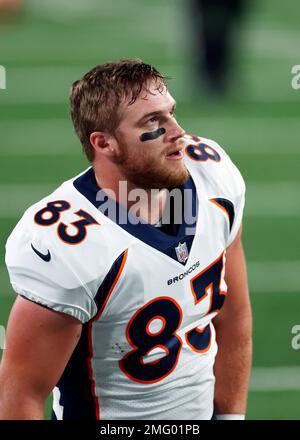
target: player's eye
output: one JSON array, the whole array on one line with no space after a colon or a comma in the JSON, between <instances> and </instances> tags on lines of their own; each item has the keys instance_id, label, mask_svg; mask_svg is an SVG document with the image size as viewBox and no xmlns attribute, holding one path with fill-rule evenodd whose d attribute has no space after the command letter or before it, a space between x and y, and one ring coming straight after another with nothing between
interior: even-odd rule
<instances>
[{"instance_id":1,"label":"player's eye","mask_svg":"<svg viewBox=\"0 0 300 440\"><path fill-rule=\"evenodd\" d=\"M145 124L146 126L150 126L157 125L157 124L159 121L159 120L158 116L154 116L146 120Z\"/></svg>"},{"instance_id":2,"label":"player's eye","mask_svg":"<svg viewBox=\"0 0 300 440\"><path fill-rule=\"evenodd\" d=\"M158 117L156 116L153 117L148 120L148 122L153 123L157 122L158 121Z\"/></svg>"}]
</instances>

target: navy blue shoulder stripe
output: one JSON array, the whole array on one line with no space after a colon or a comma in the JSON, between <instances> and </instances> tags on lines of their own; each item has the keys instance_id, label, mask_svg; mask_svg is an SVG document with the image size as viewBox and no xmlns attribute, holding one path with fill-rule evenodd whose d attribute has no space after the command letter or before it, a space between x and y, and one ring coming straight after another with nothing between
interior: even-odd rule
<instances>
[{"instance_id":1,"label":"navy blue shoulder stripe","mask_svg":"<svg viewBox=\"0 0 300 440\"><path fill-rule=\"evenodd\" d=\"M227 215L229 220L230 230L231 231L235 216L234 207L233 203L229 200L224 198L214 198L209 200L216 204L222 209L225 210L226 215Z\"/></svg>"},{"instance_id":2,"label":"navy blue shoulder stripe","mask_svg":"<svg viewBox=\"0 0 300 440\"><path fill-rule=\"evenodd\" d=\"M98 310L97 314L93 320L99 319L112 292L122 272L126 262L128 252L127 248L114 262L111 267L109 271L105 277L102 283L98 289L94 299Z\"/></svg>"}]
</instances>

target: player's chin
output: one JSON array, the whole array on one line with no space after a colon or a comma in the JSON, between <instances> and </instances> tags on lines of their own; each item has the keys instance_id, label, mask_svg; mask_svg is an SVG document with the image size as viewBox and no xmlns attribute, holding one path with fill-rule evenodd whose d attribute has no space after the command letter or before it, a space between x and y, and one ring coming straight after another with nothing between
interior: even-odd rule
<instances>
[{"instance_id":1,"label":"player's chin","mask_svg":"<svg viewBox=\"0 0 300 440\"><path fill-rule=\"evenodd\" d=\"M187 181L189 177L189 173L187 169L183 163L183 166L178 169L173 168L172 172L168 175L168 185L166 185L166 187L173 188L180 186L182 184Z\"/></svg>"},{"instance_id":2,"label":"player's chin","mask_svg":"<svg viewBox=\"0 0 300 440\"><path fill-rule=\"evenodd\" d=\"M164 168L170 170L170 172L177 174L179 174L184 173L184 174L188 173L185 163L180 157L178 158L174 156L168 157L170 156L165 156L164 161Z\"/></svg>"}]
</instances>

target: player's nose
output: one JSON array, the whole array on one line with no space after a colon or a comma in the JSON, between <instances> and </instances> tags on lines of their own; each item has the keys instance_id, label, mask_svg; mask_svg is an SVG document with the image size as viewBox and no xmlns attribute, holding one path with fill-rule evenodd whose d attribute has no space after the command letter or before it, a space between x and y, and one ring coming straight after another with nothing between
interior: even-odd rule
<instances>
[{"instance_id":1,"label":"player's nose","mask_svg":"<svg viewBox=\"0 0 300 440\"><path fill-rule=\"evenodd\" d=\"M182 137L186 134L186 131L180 126L176 120L173 121L173 125L170 129L168 133L168 141L174 142L178 139Z\"/></svg>"}]
</instances>

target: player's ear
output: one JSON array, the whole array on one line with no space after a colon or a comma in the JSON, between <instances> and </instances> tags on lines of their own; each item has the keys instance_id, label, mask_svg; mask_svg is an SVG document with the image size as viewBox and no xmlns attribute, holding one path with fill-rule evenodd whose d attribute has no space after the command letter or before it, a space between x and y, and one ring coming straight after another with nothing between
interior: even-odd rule
<instances>
[{"instance_id":1,"label":"player's ear","mask_svg":"<svg viewBox=\"0 0 300 440\"><path fill-rule=\"evenodd\" d=\"M99 131L97 131L90 134L90 142L94 149L95 149L96 153L99 152L106 155L110 155L114 154L114 141L113 143L114 138L112 136L105 132Z\"/></svg>"}]
</instances>

